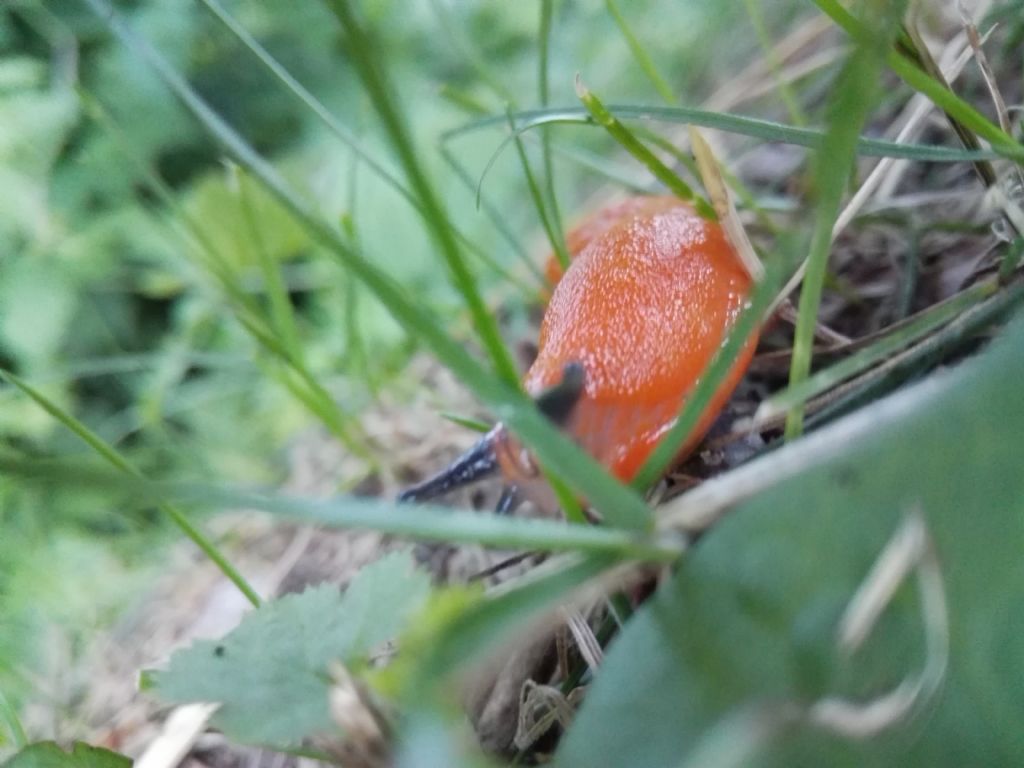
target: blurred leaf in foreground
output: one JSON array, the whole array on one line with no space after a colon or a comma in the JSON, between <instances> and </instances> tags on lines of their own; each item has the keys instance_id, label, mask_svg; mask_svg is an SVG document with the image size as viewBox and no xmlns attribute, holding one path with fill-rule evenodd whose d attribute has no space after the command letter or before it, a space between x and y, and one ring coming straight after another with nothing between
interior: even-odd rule
<instances>
[{"instance_id":1,"label":"blurred leaf in foreground","mask_svg":"<svg viewBox=\"0 0 1024 768\"><path fill-rule=\"evenodd\" d=\"M55 743L51 741L36 743L26 747L1 765L5 768L130 768L132 761L120 754L77 741L70 752L65 752Z\"/></svg>"},{"instance_id":2,"label":"blurred leaf in foreground","mask_svg":"<svg viewBox=\"0 0 1024 768\"><path fill-rule=\"evenodd\" d=\"M157 693L174 702L205 701L223 703L212 721L231 738L250 743L283 745L296 743L305 736L333 727L328 710L329 664L335 660L350 665L365 661L369 653L402 630L408 618L424 606L430 591L429 575L415 569L409 553L391 553L360 571L343 594L333 584L325 584L275 601L249 615L238 628L220 641L200 641L173 656L168 670L157 677Z\"/></svg>"},{"instance_id":3,"label":"blurred leaf in foreground","mask_svg":"<svg viewBox=\"0 0 1024 768\"><path fill-rule=\"evenodd\" d=\"M1024 375L1024 322L1017 322L992 350L953 373L938 375L783 450L804 450L806 469L739 507L709 533L657 597L641 611L613 647L561 751L559 765L682 765L699 757L717 765L732 765L738 753L751 752L758 760L741 759L744 765L844 764L959 765L1019 764L1024 750L1024 576L1024 479L1019 466L1020 435L1024 432L1024 404L1018 386ZM869 703L921 668L925 642L918 599L910 587L900 589L862 648L850 657L838 652L836 638L840 615L907 511L921 509L936 549L949 604L949 665L944 687L919 720L896 724L871 738L851 742L809 726L768 724L783 706L806 707L828 694Z\"/></svg>"}]
</instances>

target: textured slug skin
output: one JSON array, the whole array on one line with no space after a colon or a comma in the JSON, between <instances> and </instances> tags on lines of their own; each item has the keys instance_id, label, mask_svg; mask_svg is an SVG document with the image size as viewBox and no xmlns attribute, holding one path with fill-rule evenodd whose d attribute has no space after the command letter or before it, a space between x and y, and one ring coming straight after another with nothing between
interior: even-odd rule
<instances>
[{"instance_id":1,"label":"textured slug skin","mask_svg":"<svg viewBox=\"0 0 1024 768\"><path fill-rule=\"evenodd\" d=\"M547 272L555 286L542 323L538 356L524 378L525 389L534 395L559 382L566 362L582 362L586 375L585 391L565 426L578 442L622 481L631 479L673 422L683 402L724 340L726 330L746 303L752 282L718 223L701 218L689 204L673 197L634 197L601 211L571 232L568 239L572 262L563 276L557 264L548 263ZM751 338L680 451L680 459L695 447L729 398L748 365L757 343Z\"/></svg>"}]
</instances>

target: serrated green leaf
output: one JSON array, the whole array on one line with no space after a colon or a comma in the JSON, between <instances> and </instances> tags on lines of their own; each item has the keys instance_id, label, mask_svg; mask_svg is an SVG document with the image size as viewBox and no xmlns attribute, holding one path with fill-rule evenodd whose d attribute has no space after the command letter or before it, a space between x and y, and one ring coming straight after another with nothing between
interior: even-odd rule
<instances>
[{"instance_id":1,"label":"serrated green leaf","mask_svg":"<svg viewBox=\"0 0 1024 768\"><path fill-rule=\"evenodd\" d=\"M174 702L205 701L222 703L212 722L232 738L249 743L283 745L294 744L306 736L329 729L332 724L328 711L329 664L336 660L352 666L365 661L369 653L400 631L409 617L423 606L431 589L428 574L416 569L408 552L390 554L361 570L343 594L333 585L323 585L275 601L250 614L232 633L218 641L201 641L174 655L166 672L159 674L156 685L159 696Z\"/></svg>"},{"instance_id":2,"label":"serrated green leaf","mask_svg":"<svg viewBox=\"0 0 1024 768\"><path fill-rule=\"evenodd\" d=\"M1024 485L1017 452L1024 423L1024 404L1017 385L1024 374L1024 322L1018 322L997 347L955 373L935 377L758 461L793 461L792 453L802 450L805 469L737 508L703 539L670 583L633 621L611 650L562 749L558 765L678 766L730 733L733 740L756 737L753 720L741 717L752 706L785 700L805 703L834 692L867 700L888 690L921 667L922 624L913 590L902 590L858 655L843 659L834 648L838 618L908 508L919 508L934 539L950 609L950 667L943 693L926 717L881 738L852 744L808 728L762 740L748 764L893 765L1017 764L1024 753L1024 625L1024 568Z\"/></svg>"},{"instance_id":3,"label":"serrated green leaf","mask_svg":"<svg viewBox=\"0 0 1024 768\"><path fill-rule=\"evenodd\" d=\"M106 749L91 746L82 742L75 742L71 751L67 753L53 741L35 743L28 746L3 763L3 768L128 768L133 764L129 758Z\"/></svg>"}]
</instances>

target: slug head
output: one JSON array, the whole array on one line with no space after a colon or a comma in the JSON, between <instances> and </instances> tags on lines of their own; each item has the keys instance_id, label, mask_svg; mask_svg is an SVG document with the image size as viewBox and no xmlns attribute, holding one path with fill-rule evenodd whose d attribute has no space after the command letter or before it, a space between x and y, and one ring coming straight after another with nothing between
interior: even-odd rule
<instances>
[{"instance_id":1,"label":"slug head","mask_svg":"<svg viewBox=\"0 0 1024 768\"><path fill-rule=\"evenodd\" d=\"M490 476L500 470L507 486L496 511L502 514L511 512L524 497L532 501L546 513L552 514L559 508L555 496L528 449L500 423L440 473L403 491L398 497L398 502L418 502L425 501ZM584 393L585 377L583 366L575 361L564 365L562 378L559 383L541 392L535 399L538 409L556 425L563 426Z\"/></svg>"}]
</instances>

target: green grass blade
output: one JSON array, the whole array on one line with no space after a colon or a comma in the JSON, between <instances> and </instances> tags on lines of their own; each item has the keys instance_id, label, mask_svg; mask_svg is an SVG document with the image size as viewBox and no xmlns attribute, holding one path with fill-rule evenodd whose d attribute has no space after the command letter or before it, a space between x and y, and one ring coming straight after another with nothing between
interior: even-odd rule
<instances>
[{"instance_id":1,"label":"green grass blade","mask_svg":"<svg viewBox=\"0 0 1024 768\"><path fill-rule=\"evenodd\" d=\"M417 671L421 678L414 690L421 692L466 665L482 659L500 643L507 642L511 634L523 629L540 612L564 601L567 594L610 568L615 562L611 557L594 553L583 557L566 556L554 563L550 561L533 573L498 594L471 607L451 621L431 645Z\"/></svg>"},{"instance_id":2,"label":"green grass blade","mask_svg":"<svg viewBox=\"0 0 1024 768\"><path fill-rule=\"evenodd\" d=\"M674 194L681 199L693 202L697 211L706 218L713 219L717 218L714 210L708 202L695 194L691 187L659 159L603 105L599 98L583 85L577 77L577 95L594 120L600 125L627 151L650 170L652 174Z\"/></svg>"},{"instance_id":3,"label":"green grass blade","mask_svg":"<svg viewBox=\"0 0 1024 768\"><path fill-rule=\"evenodd\" d=\"M384 69L382 60L348 0L325 0L345 31L352 61L400 159L414 194L423 206L423 218L445 261L455 286L465 301L480 340L500 377L511 385L518 384L519 375L511 354L501 338L495 317L485 304L463 258L450 221L438 196L420 163L404 120L394 99L394 90Z\"/></svg>"},{"instance_id":4,"label":"green grass blade","mask_svg":"<svg viewBox=\"0 0 1024 768\"><path fill-rule=\"evenodd\" d=\"M133 478L143 479L142 474L114 448L72 415L68 413L36 389L8 371L0 369L0 378L20 390L54 418L77 436L106 461L121 472ZM176 508L168 504L159 504L160 508L182 531L222 572L254 606L259 606L261 600L256 592L213 543L208 539Z\"/></svg>"},{"instance_id":5,"label":"green grass blade","mask_svg":"<svg viewBox=\"0 0 1024 768\"><path fill-rule=\"evenodd\" d=\"M271 73L283 86L293 96L316 116L329 132L347 146L382 180L414 207L419 209L419 202L412 193L391 170L386 167L364 148L358 137L332 114L314 95L299 82L216 0L199 0Z\"/></svg>"},{"instance_id":6,"label":"green grass blade","mask_svg":"<svg viewBox=\"0 0 1024 768\"><path fill-rule=\"evenodd\" d=\"M201 0L216 18L264 65L286 90L317 117L330 133L340 140L383 181L402 197L423 216L424 210L422 204L395 174L369 152L354 133L334 116L313 94L300 83L216 0ZM460 230L457 234L460 241L475 252L482 255L481 250ZM488 266L494 266L492 262L488 262Z\"/></svg>"},{"instance_id":7,"label":"green grass blade","mask_svg":"<svg viewBox=\"0 0 1024 768\"><path fill-rule=\"evenodd\" d=\"M1019 236L1010 243L1000 263L999 276L1000 280L1006 283L1020 264L1024 255L1024 236Z\"/></svg>"},{"instance_id":8,"label":"green grass blade","mask_svg":"<svg viewBox=\"0 0 1024 768\"><path fill-rule=\"evenodd\" d=\"M679 102L667 81L663 78L644 46L636 36L618 7L616 0L606 0L605 4L608 12L611 16L627 44L634 58L648 79L664 101L670 105L675 105Z\"/></svg>"},{"instance_id":9,"label":"green grass blade","mask_svg":"<svg viewBox=\"0 0 1024 768\"><path fill-rule=\"evenodd\" d=\"M157 197L174 215L174 221L181 223L171 229L181 237L204 269L215 279L237 321L262 348L295 372L305 385L305 392L294 389L295 381L292 377L278 377L288 390L308 407L314 403L310 410L354 454L372 463L374 458L366 446L366 439L354 418L326 393L288 344L266 322L261 308L254 298L241 288L230 265L221 255L200 224L180 205L176 196L147 162L129 149L129 143L106 109L87 92L79 93L90 116L119 139L115 144L139 170Z\"/></svg>"},{"instance_id":10,"label":"green grass blade","mask_svg":"<svg viewBox=\"0 0 1024 768\"><path fill-rule=\"evenodd\" d=\"M476 77L492 91L502 103L514 103L515 99L514 94L505 85L501 77L496 74L485 57L471 39L464 35L457 24L444 0L430 0L430 4L433 9L450 44L469 65Z\"/></svg>"},{"instance_id":11,"label":"green grass blade","mask_svg":"<svg viewBox=\"0 0 1024 768\"><path fill-rule=\"evenodd\" d=\"M1019 143L966 102L925 72L916 64L890 46L885 53L885 60L889 67L912 88L926 96L950 116L989 142L999 154L1013 159L1019 163L1024 163L1024 146ZM873 31L851 14L836 0L814 0L815 4L851 37L862 45L872 41Z\"/></svg>"},{"instance_id":12,"label":"green grass blade","mask_svg":"<svg viewBox=\"0 0 1024 768\"><path fill-rule=\"evenodd\" d=\"M522 518L459 511L427 505L397 505L391 502L345 497L324 501L230 490L207 486L165 485L155 484L153 493L168 494L192 506L254 508L294 520L345 529L372 530L390 535L442 542L476 544L494 548L597 553L663 562L675 560L682 549L679 541L659 540L627 531L588 525L571 525L560 521L537 518Z\"/></svg>"},{"instance_id":13,"label":"green grass blade","mask_svg":"<svg viewBox=\"0 0 1024 768\"><path fill-rule=\"evenodd\" d=\"M524 248L517 234L513 233L506 220L482 193L472 176L447 147L441 144L439 148L440 155L463 185L476 196L480 208L491 221L496 230L509 246L517 259L537 281L537 286L542 287L545 283L544 275ZM523 290L525 295L530 292L528 286L505 269L504 276Z\"/></svg>"},{"instance_id":14,"label":"green grass blade","mask_svg":"<svg viewBox=\"0 0 1024 768\"><path fill-rule=\"evenodd\" d=\"M238 188L238 199L244 222L249 235L250 244L256 255L263 277L270 308L271 326L292 359L302 362L302 348L300 343L292 304L281 272L280 265L271 255L265 246L265 242L253 209L247 176L244 172L239 172L237 176Z\"/></svg>"},{"instance_id":15,"label":"green grass blade","mask_svg":"<svg viewBox=\"0 0 1024 768\"><path fill-rule=\"evenodd\" d=\"M825 423L871 399L883 396L905 383L907 376L932 368L936 359L947 358L966 346L980 333L1005 320L1024 298L1024 281L1018 280L1006 286L990 298L965 310L945 326L878 366L839 388L845 392L813 415L814 424Z\"/></svg>"},{"instance_id":16,"label":"green grass blade","mask_svg":"<svg viewBox=\"0 0 1024 768\"><path fill-rule=\"evenodd\" d=\"M567 268L570 260L564 240L556 227L544 198L544 195L534 175L519 134L512 130L511 135L531 198L549 242L563 268ZM483 186L478 186L478 195ZM480 184L482 185L484 178L482 174Z\"/></svg>"},{"instance_id":17,"label":"green grass blade","mask_svg":"<svg viewBox=\"0 0 1024 768\"><path fill-rule=\"evenodd\" d=\"M799 383L771 396L760 405L754 417L755 423L762 423L805 403L814 397L859 374L949 322L964 311L995 292L996 286L990 282L973 286L949 300L936 305L904 323L896 330L839 362L820 371Z\"/></svg>"},{"instance_id":18,"label":"green grass blade","mask_svg":"<svg viewBox=\"0 0 1024 768\"><path fill-rule=\"evenodd\" d=\"M370 530L394 536L418 540L480 545L500 549L590 553L657 562L673 562L685 548L685 540L670 531L655 535L600 526L582 526L551 519L493 515L424 504L411 505L353 496L341 496L326 500L302 498L278 493L257 492L201 483L147 480L136 473L119 473L66 461L50 461L0 454L0 470L4 475L50 485L57 483L68 489L99 489L123 494L137 505L178 503L201 509L243 508L261 510L284 519L349 530Z\"/></svg>"},{"instance_id":19,"label":"green grass blade","mask_svg":"<svg viewBox=\"0 0 1024 768\"><path fill-rule=\"evenodd\" d=\"M766 27L761 5L761 0L743 0L746 11L762 49L763 55L769 69L776 80L779 95L793 123L798 126L806 125L808 121L790 85L781 78L781 66Z\"/></svg>"},{"instance_id":20,"label":"green grass blade","mask_svg":"<svg viewBox=\"0 0 1024 768\"><path fill-rule=\"evenodd\" d=\"M556 193L549 131L541 128L542 159L545 178L546 204L552 228L554 251L563 269L568 267L570 258L566 247L564 234L561 223L562 219ZM553 7L553 0L541 0L541 13L539 34L538 81L539 104L546 107L549 102L549 54Z\"/></svg>"},{"instance_id":21,"label":"green grass blade","mask_svg":"<svg viewBox=\"0 0 1024 768\"><path fill-rule=\"evenodd\" d=\"M450 422L468 429L484 434L490 431L495 426L487 422L446 411L441 411L440 416Z\"/></svg>"},{"instance_id":22,"label":"green grass blade","mask_svg":"<svg viewBox=\"0 0 1024 768\"><path fill-rule=\"evenodd\" d=\"M555 153L569 160L575 164L624 189L638 193L647 193L652 185L641 183L639 179L629 175L624 169L620 170L606 155L581 148L576 144L565 142L553 142L552 147Z\"/></svg>"},{"instance_id":23,"label":"green grass blade","mask_svg":"<svg viewBox=\"0 0 1024 768\"><path fill-rule=\"evenodd\" d=\"M606 110L619 119L640 120L694 125L763 140L817 149L821 146L826 133L818 129L797 127L763 119L685 107L672 107L625 105L607 105ZM885 157L932 162L971 162L982 159L997 159L1006 152L998 148L976 151L926 144L903 144L883 140L860 137L857 142L857 155L871 157ZM513 113L518 132L523 132L542 125L566 124L593 125L594 121L586 108L560 107L541 110L529 110ZM508 118L503 115L474 120L442 134L442 140L446 142L465 134L506 124Z\"/></svg>"},{"instance_id":24,"label":"green grass blade","mask_svg":"<svg viewBox=\"0 0 1024 768\"><path fill-rule=\"evenodd\" d=\"M81 0L103 19L122 42L152 68L164 83L231 157L250 173L307 228L308 232L327 249L387 307L395 319L410 334L423 340L444 364L532 449L544 465L555 471L591 502L611 525L630 528L649 528L652 522L651 511L637 494L616 481L606 471L540 414L518 387L513 387L486 370L455 340L438 326L434 318L409 297L401 286L343 240L335 230L314 214L302 199L290 189L274 168L217 115L152 47L130 29L104 0Z\"/></svg>"},{"instance_id":25,"label":"green grass blade","mask_svg":"<svg viewBox=\"0 0 1024 768\"><path fill-rule=\"evenodd\" d=\"M801 290L789 379L790 388L799 385L809 374L817 318L832 241L832 231L855 157L857 137L877 98L881 68L880 54L896 34L894 29L884 29L881 22L878 26L878 40L860 45L852 52L833 86L828 130L821 148L815 156L815 183L818 196L814 227ZM803 430L803 407L797 406L787 414L785 433L787 440L799 436Z\"/></svg>"}]
</instances>

